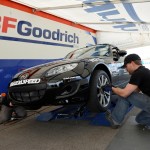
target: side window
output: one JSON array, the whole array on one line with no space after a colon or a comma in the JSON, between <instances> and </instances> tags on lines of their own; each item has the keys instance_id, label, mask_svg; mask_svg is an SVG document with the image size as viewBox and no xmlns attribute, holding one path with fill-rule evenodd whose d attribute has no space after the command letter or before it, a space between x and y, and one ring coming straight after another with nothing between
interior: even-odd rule
<instances>
[{"instance_id":1,"label":"side window","mask_svg":"<svg viewBox=\"0 0 150 150\"><path fill-rule=\"evenodd\" d=\"M105 47L101 48L100 53L101 51L101 56L110 56L110 49L108 45L105 45Z\"/></svg>"},{"instance_id":2,"label":"side window","mask_svg":"<svg viewBox=\"0 0 150 150\"><path fill-rule=\"evenodd\" d=\"M101 45L96 47L94 52L93 52L92 56L110 56L110 52L109 45Z\"/></svg>"}]
</instances>

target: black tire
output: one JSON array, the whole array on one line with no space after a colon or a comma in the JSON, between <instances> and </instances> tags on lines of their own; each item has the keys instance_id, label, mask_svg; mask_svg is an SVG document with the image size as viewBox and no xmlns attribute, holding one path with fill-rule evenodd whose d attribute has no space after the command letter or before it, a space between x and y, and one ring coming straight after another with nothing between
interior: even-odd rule
<instances>
[{"instance_id":1,"label":"black tire","mask_svg":"<svg viewBox=\"0 0 150 150\"><path fill-rule=\"evenodd\" d=\"M91 77L89 90L89 94L87 104L88 109L92 112L104 112L109 108L111 101L111 91L107 92L102 89L102 85L103 86L107 84L111 84L109 83L111 82L109 77L105 71L101 70L96 70L93 73L93 75Z\"/></svg>"}]
</instances>

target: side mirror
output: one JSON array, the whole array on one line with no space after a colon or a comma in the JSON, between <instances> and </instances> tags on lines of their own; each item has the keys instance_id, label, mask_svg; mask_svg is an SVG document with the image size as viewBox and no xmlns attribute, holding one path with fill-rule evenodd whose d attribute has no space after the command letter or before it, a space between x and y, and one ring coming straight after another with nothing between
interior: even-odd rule
<instances>
[{"instance_id":1,"label":"side mirror","mask_svg":"<svg viewBox=\"0 0 150 150\"><path fill-rule=\"evenodd\" d=\"M113 59L114 61L118 61L120 56L118 54L115 50L113 53Z\"/></svg>"},{"instance_id":2,"label":"side mirror","mask_svg":"<svg viewBox=\"0 0 150 150\"><path fill-rule=\"evenodd\" d=\"M118 61L118 58L113 58L114 61Z\"/></svg>"},{"instance_id":3,"label":"side mirror","mask_svg":"<svg viewBox=\"0 0 150 150\"><path fill-rule=\"evenodd\" d=\"M118 55L122 57L126 55L127 53L127 51L123 50L119 50L118 53Z\"/></svg>"}]
</instances>

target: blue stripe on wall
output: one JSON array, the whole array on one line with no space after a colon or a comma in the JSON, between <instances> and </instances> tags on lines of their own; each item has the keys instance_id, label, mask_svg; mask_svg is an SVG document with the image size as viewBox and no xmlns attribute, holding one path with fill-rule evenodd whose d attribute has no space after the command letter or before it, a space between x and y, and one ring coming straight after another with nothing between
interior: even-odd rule
<instances>
[{"instance_id":1,"label":"blue stripe on wall","mask_svg":"<svg viewBox=\"0 0 150 150\"><path fill-rule=\"evenodd\" d=\"M49 45L58 46L67 47L71 47L72 49L73 45L65 44L58 43L48 42L35 40L27 39L13 37L1 36L0 35L0 40L6 40L11 41L24 42L29 43L42 44Z\"/></svg>"},{"instance_id":2,"label":"blue stripe on wall","mask_svg":"<svg viewBox=\"0 0 150 150\"><path fill-rule=\"evenodd\" d=\"M5 92L7 92L8 85L14 75L24 69L37 65L57 60L59 59L49 59L45 60L37 59L32 60L30 59L0 59L0 93Z\"/></svg>"}]
</instances>

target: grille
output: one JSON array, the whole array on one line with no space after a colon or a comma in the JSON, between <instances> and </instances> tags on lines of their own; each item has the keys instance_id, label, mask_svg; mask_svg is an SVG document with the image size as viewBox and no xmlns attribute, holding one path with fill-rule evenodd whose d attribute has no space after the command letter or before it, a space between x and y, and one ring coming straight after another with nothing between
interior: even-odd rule
<instances>
[{"instance_id":1,"label":"grille","mask_svg":"<svg viewBox=\"0 0 150 150\"><path fill-rule=\"evenodd\" d=\"M37 91L23 92L17 92L19 91L10 93L11 97L15 100L19 102L24 102L28 103L29 102L33 102L38 101L43 98L45 94L45 90L35 90Z\"/></svg>"}]
</instances>

